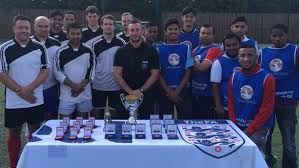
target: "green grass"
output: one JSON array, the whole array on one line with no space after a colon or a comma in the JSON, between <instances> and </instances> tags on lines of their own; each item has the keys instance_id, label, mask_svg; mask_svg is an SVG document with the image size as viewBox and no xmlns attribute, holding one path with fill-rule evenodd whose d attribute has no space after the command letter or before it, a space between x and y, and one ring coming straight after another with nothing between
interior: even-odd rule
<instances>
[{"instance_id":1,"label":"green grass","mask_svg":"<svg viewBox=\"0 0 299 168\"><path fill-rule=\"evenodd\" d=\"M7 168L8 166L8 161L6 143L7 130L4 126L4 121L3 102L3 89L1 86L0 91L0 168ZM280 134L278 128L275 128L274 135L273 133L272 148L273 154L277 156L279 160L275 166L275 168L281 168L281 161L282 147ZM297 156L299 159L299 138L298 134L299 128L299 124L297 124L297 136L296 140L297 148ZM299 112L299 110L297 110L297 115ZM24 133L21 136L24 137ZM23 142L24 142L24 138L23 137ZM24 146L24 145L25 144L21 145Z\"/></svg>"}]
</instances>

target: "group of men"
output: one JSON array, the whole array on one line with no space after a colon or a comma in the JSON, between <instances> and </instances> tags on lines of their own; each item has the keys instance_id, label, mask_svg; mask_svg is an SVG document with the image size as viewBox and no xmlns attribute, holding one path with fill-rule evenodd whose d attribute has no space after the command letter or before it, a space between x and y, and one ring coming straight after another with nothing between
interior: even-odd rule
<instances>
[{"instance_id":1,"label":"group of men","mask_svg":"<svg viewBox=\"0 0 299 168\"><path fill-rule=\"evenodd\" d=\"M153 22L149 22L143 30L141 22L128 12L121 14L122 32L115 34L115 19L112 15L107 14L101 17L97 8L93 6L88 6L85 12L86 20L88 24L86 28L81 28L75 21L75 15L71 10L63 14L59 11L53 11L49 17L41 16L35 18L33 26L35 35L31 36L31 22L26 16L16 16L13 22L14 38L0 46L0 81L6 86L5 99L5 126L9 131L7 142L10 167L16 167L21 147L20 137L23 123L28 123L29 139L43 121L57 118L57 113L62 117L81 116L85 118L92 115L99 119L103 118L105 108L107 103L113 119L126 119L128 115L121 103L119 95L123 93L137 96L144 95L144 100L138 110L138 119L149 119L150 114L175 114L178 119L230 119L254 141L265 155L266 162L271 166L271 137L274 127L274 116L276 116L278 125L282 135L283 149L282 167L287 168L296 168L297 164L295 140L296 110L299 88L298 70L299 60L296 46L287 43L288 27L282 24L274 25L269 32L272 46L259 50L255 40L246 36L248 25L246 18L238 17L232 21L231 30L224 38L221 45L215 44L215 28L209 24L204 24L197 30L195 26L196 18L196 9L189 7L184 8L181 15L182 27L177 19L173 18L166 20L164 26L164 42L158 42L159 26Z\"/></svg>"}]
</instances>

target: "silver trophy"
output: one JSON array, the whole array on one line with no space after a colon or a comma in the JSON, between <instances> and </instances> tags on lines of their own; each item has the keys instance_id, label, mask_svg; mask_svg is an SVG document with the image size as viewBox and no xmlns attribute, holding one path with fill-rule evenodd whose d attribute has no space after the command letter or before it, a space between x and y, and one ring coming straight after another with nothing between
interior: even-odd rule
<instances>
[{"instance_id":1,"label":"silver trophy","mask_svg":"<svg viewBox=\"0 0 299 168\"><path fill-rule=\"evenodd\" d=\"M124 94L120 94L120 98L122 103L128 112L129 112L130 116L128 120L128 123L131 124L136 124L138 108L141 104L143 100L143 95L142 93L139 97L134 95L130 95L124 96Z\"/></svg>"}]
</instances>

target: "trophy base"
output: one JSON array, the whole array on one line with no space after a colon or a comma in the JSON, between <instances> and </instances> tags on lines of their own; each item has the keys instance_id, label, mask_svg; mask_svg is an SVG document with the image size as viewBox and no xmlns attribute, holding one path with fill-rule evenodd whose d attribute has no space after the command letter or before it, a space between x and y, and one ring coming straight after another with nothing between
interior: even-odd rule
<instances>
[{"instance_id":1,"label":"trophy base","mask_svg":"<svg viewBox=\"0 0 299 168\"><path fill-rule=\"evenodd\" d=\"M135 137L135 139L145 139L145 137L146 139L145 134L136 134Z\"/></svg>"},{"instance_id":2,"label":"trophy base","mask_svg":"<svg viewBox=\"0 0 299 168\"><path fill-rule=\"evenodd\" d=\"M160 134L152 134L152 139L162 139L162 135Z\"/></svg>"},{"instance_id":3,"label":"trophy base","mask_svg":"<svg viewBox=\"0 0 299 168\"><path fill-rule=\"evenodd\" d=\"M169 135L167 135L167 138L170 140L175 140L179 139L177 135L175 134L171 135L173 134Z\"/></svg>"},{"instance_id":4,"label":"trophy base","mask_svg":"<svg viewBox=\"0 0 299 168\"><path fill-rule=\"evenodd\" d=\"M122 139L132 139L132 135L122 135Z\"/></svg>"},{"instance_id":5,"label":"trophy base","mask_svg":"<svg viewBox=\"0 0 299 168\"><path fill-rule=\"evenodd\" d=\"M116 139L116 135L114 134L106 134L105 137L105 139Z\"/></svg>"},{"instance_id":6,"label":"trophy base","mask_svg":"<svg viewBox=\"0 0 299 168\"><path fill-rule=\"evenodd\" d=\"M86 140L90 140L91 138L91 136L84 136L83 139Z\"/></svg>"},{"instance_id":7,"label":"trophy base","mask_svg":"<svg viewBox=\"0 0 299 168\"><path fill-rule=\"evenodd\" d=\"M55 140L63 140L65 138L62 136L57 136L56 135Z\"/></svg>"},{"instance_id":8,"label":"trophy base","mask_svg":"<svg viewBox=\"0 0 299 168\"><path fill-rule=\"evenodd\" d=\"M127 122L126 120L126 124L136 125L137 123L136 119L134 117L130 117L128 120Z\"/></svg>"}]
</instances>

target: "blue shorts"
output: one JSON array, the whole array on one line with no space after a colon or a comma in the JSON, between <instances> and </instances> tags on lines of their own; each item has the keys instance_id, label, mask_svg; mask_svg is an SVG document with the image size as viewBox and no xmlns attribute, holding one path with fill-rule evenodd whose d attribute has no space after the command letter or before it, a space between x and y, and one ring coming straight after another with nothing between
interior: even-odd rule
<instances>
[{"instance_id":1,"label":"blue shorts","mask_svg":"<svg viewBox=\"0 0 299 168\"><path fill-rule=\"evenodd\" d=\"M59 114L63 114L68 115L72 114L75 110L76 108L78 112L89 112L91 111L93 107L92 106L92 100L88 100L78 103L71 102L64 100L60 100L58 111Z\"/></svg>"},{"instance_id":2,"label":"blue shorts","mask_svg":"<svg viewBox=\"0 0 299 168\"><path fill-rule=\"evenodd\" d=\"M58 107L59 98L58 97L58 85L59 84L55 85L45 90L43 90L44 102L44 111L47 113L57 113Z\"/></svg>"}]
</instances>

